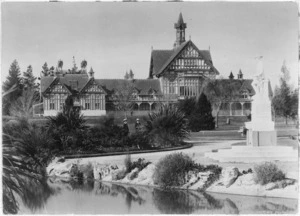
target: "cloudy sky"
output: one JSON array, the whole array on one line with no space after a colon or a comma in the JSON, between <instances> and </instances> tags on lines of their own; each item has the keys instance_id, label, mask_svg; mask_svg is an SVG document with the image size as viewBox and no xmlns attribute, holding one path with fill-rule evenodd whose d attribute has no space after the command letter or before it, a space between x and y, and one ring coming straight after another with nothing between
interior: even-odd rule
<instances>
[{"instance_id":1,"label":"cloudy sky","mask_svg":"<svg viewBox=\"0 0 300 216\"><path fill-rule=\"evenodd\" d=\"M231 70L235 76L241 68L246 78L251 78L256 71L256 56L264 56L264 67L266 75L271 79L273 86L278 80L284 59L290 71L293 83L297 84L298 56L298 15L296 3L288 2L266 3L212 3L197 2L181 3L102 3L2 3L2 81L6 78L11 63L15 58L19 63L21 71L25 71L28 65L33 65L34 75L39 76L43 64L47 62L49 66L56 66L59 59L63 60L65 69L72 68L72 57L75 56L77 66L85 58L88 63L88 68L93 67L96 78L123 78L126 70L132 69L136 78L148 78L151 49L171 49L175 40L175 33L174 24L177 20L180 12L182 12L184 20L187 24L186 39L191 39L199 49L211 49L211 53L215 67L219 70L222 76L227 77Z\"/></svg>"}]
</instances>

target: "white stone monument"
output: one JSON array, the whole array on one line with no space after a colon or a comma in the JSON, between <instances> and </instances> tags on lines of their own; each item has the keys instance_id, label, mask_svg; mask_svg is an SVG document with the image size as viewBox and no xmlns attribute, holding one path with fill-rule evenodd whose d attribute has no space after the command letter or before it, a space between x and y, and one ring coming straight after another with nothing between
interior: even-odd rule
<instances>
[{"instance_id":1,"label":"white stone monument","mask_svg":"<svg viewBox=\"0 0 300 216\"><path fill-rule=\"evenodd\" d=\"M229 149L218 149L218 152L206 152L204 156L220 162L243 162L243 163L267 161L298 161L298 150L293 148L292 146L277 146L277 136L271 114L271 100L269 94L269 82L266 78L263 70L262 57L258 61L257 71L252 84L255 90L255 95L252 102L251 122L244 123L247 129L247 146L233 146Z\"/></svg>"},{"instance_id":2,"label":"white stone monument","mask_svg":"<svg viewBox=\"0 0 300 216\"><path fill-rule=\"evenodd\" d=\"M255 91L255 95L251 98L253 99L252 104L251 118L251 122L244 123L247 129L247 145L258 146L267 146L276 145L277 141L276 137L277 137L275 129L275 125L272 120L271 109L271 101L269 89L269 80L265 76L264 72L263 67L262 57L259 57L257 65L257 72L254 77L252 85Z\"/></svg>"}]
</instances>

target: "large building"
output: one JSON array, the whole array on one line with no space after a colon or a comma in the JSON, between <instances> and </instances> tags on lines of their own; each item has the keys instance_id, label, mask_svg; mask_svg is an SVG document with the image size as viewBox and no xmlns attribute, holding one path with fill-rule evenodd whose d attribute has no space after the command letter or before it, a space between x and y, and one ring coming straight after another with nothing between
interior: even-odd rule
<instances>
[{"instance_id":1,"label":"large building","mask_svg":"<svg viewBox=\"0 0 300 216\"><path fill-rule=\"evenodd\" d=\"M92 68L88 73L85 69L69 72L60 70L51 71L45 76L41 78L41 91L43 99L44 116L54 115L62 110L65 99L70 95L73 97L74 105L79 107L84 115L89 116L95 116L104 115L109 111L115 111L121 100L120 96L131 102L134 111L151 111L156 109L157 105L162 103L173 102L190 97L194 97L200 95L202 84L205 79L215 79L219 72L214 66L211 56L210 50L201 50L190 40L186 41L185 36L185 30L187 26L183 19L181 12L178 20L174 26L176 30L176 39L173 48L169 50L152 50L150 63L149 76L147 79L95 79ZM238 79L226 79L232 82L237 82L241 96L239 100L235 101L229 101L223 104L221 108L221 115L246 115L250 110L251 97L255 94L251 84L252 80L244 80L241 71L238 75ZM132 89L129 96L124 95L128 88Z\"/></svg>"}]
</instances>

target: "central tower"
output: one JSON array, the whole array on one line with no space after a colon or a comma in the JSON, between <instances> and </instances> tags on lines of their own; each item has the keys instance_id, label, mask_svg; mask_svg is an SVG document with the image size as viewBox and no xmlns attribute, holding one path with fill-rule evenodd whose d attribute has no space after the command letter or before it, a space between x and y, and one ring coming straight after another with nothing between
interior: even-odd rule
<instances>
[{"instance_id":1,"label":"central tower","mask_svg":"<svg viewBox=\"0 0 300 216\"><path fill-rule=\"evenodd\" d=\"M180 13L178 20L178 22L174 24L174 28L176 29L176 40L174 44L174 49L178 47L184 42L185 42L185 35L186 23L184 23L182 15L182 13Z\"/></svg>"}]
</instances>

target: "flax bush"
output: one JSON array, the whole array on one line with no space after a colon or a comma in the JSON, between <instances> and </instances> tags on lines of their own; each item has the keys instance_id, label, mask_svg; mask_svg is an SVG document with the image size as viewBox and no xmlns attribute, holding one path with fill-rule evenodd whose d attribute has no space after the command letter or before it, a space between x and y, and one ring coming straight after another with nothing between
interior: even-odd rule
<instances>
[{"instance_id":1,"label":"flax bush","mask_svg":"<svg viewBox=\"0 0 300 216\"><path fill-rule=\"evenodd\" d=\"M185 174L194 167L194 163L192 159L187 155L180 153L174 153L169 155L168 155L161 159L157 164L153 175L154 183L157 184L162 187L179 186L183 185L185 180Z\"/></svg>"},{"instance_id":2,"label":"flax bush","mask_svg":"<svg viewBox=\"0 0 300 216\"><path fill-rule=\"evenodd\" d=\"M254 181L259 184L264 185L268 183L273 182L279 181L285 179L285 174L279 169L275 163L269 162L264 162L254 167Z\"/></svg>"},{"instance_id":3,"label":"flax bush","mask_svg":"<svg viewBox=\"0 0 300 216\"><path fill-rule=\"evenodd\" d=\"M180 145L184 139L189 137L189 134L187 126L187 120L183 112L176 107L172 105L162 105L158 111L153 113L149 113L149 120L147 121L146 130L148 133L149 138L150 136L150 141L153 146L160 147L166 147L171 146Z\"/></svg>"}]
</instances>

